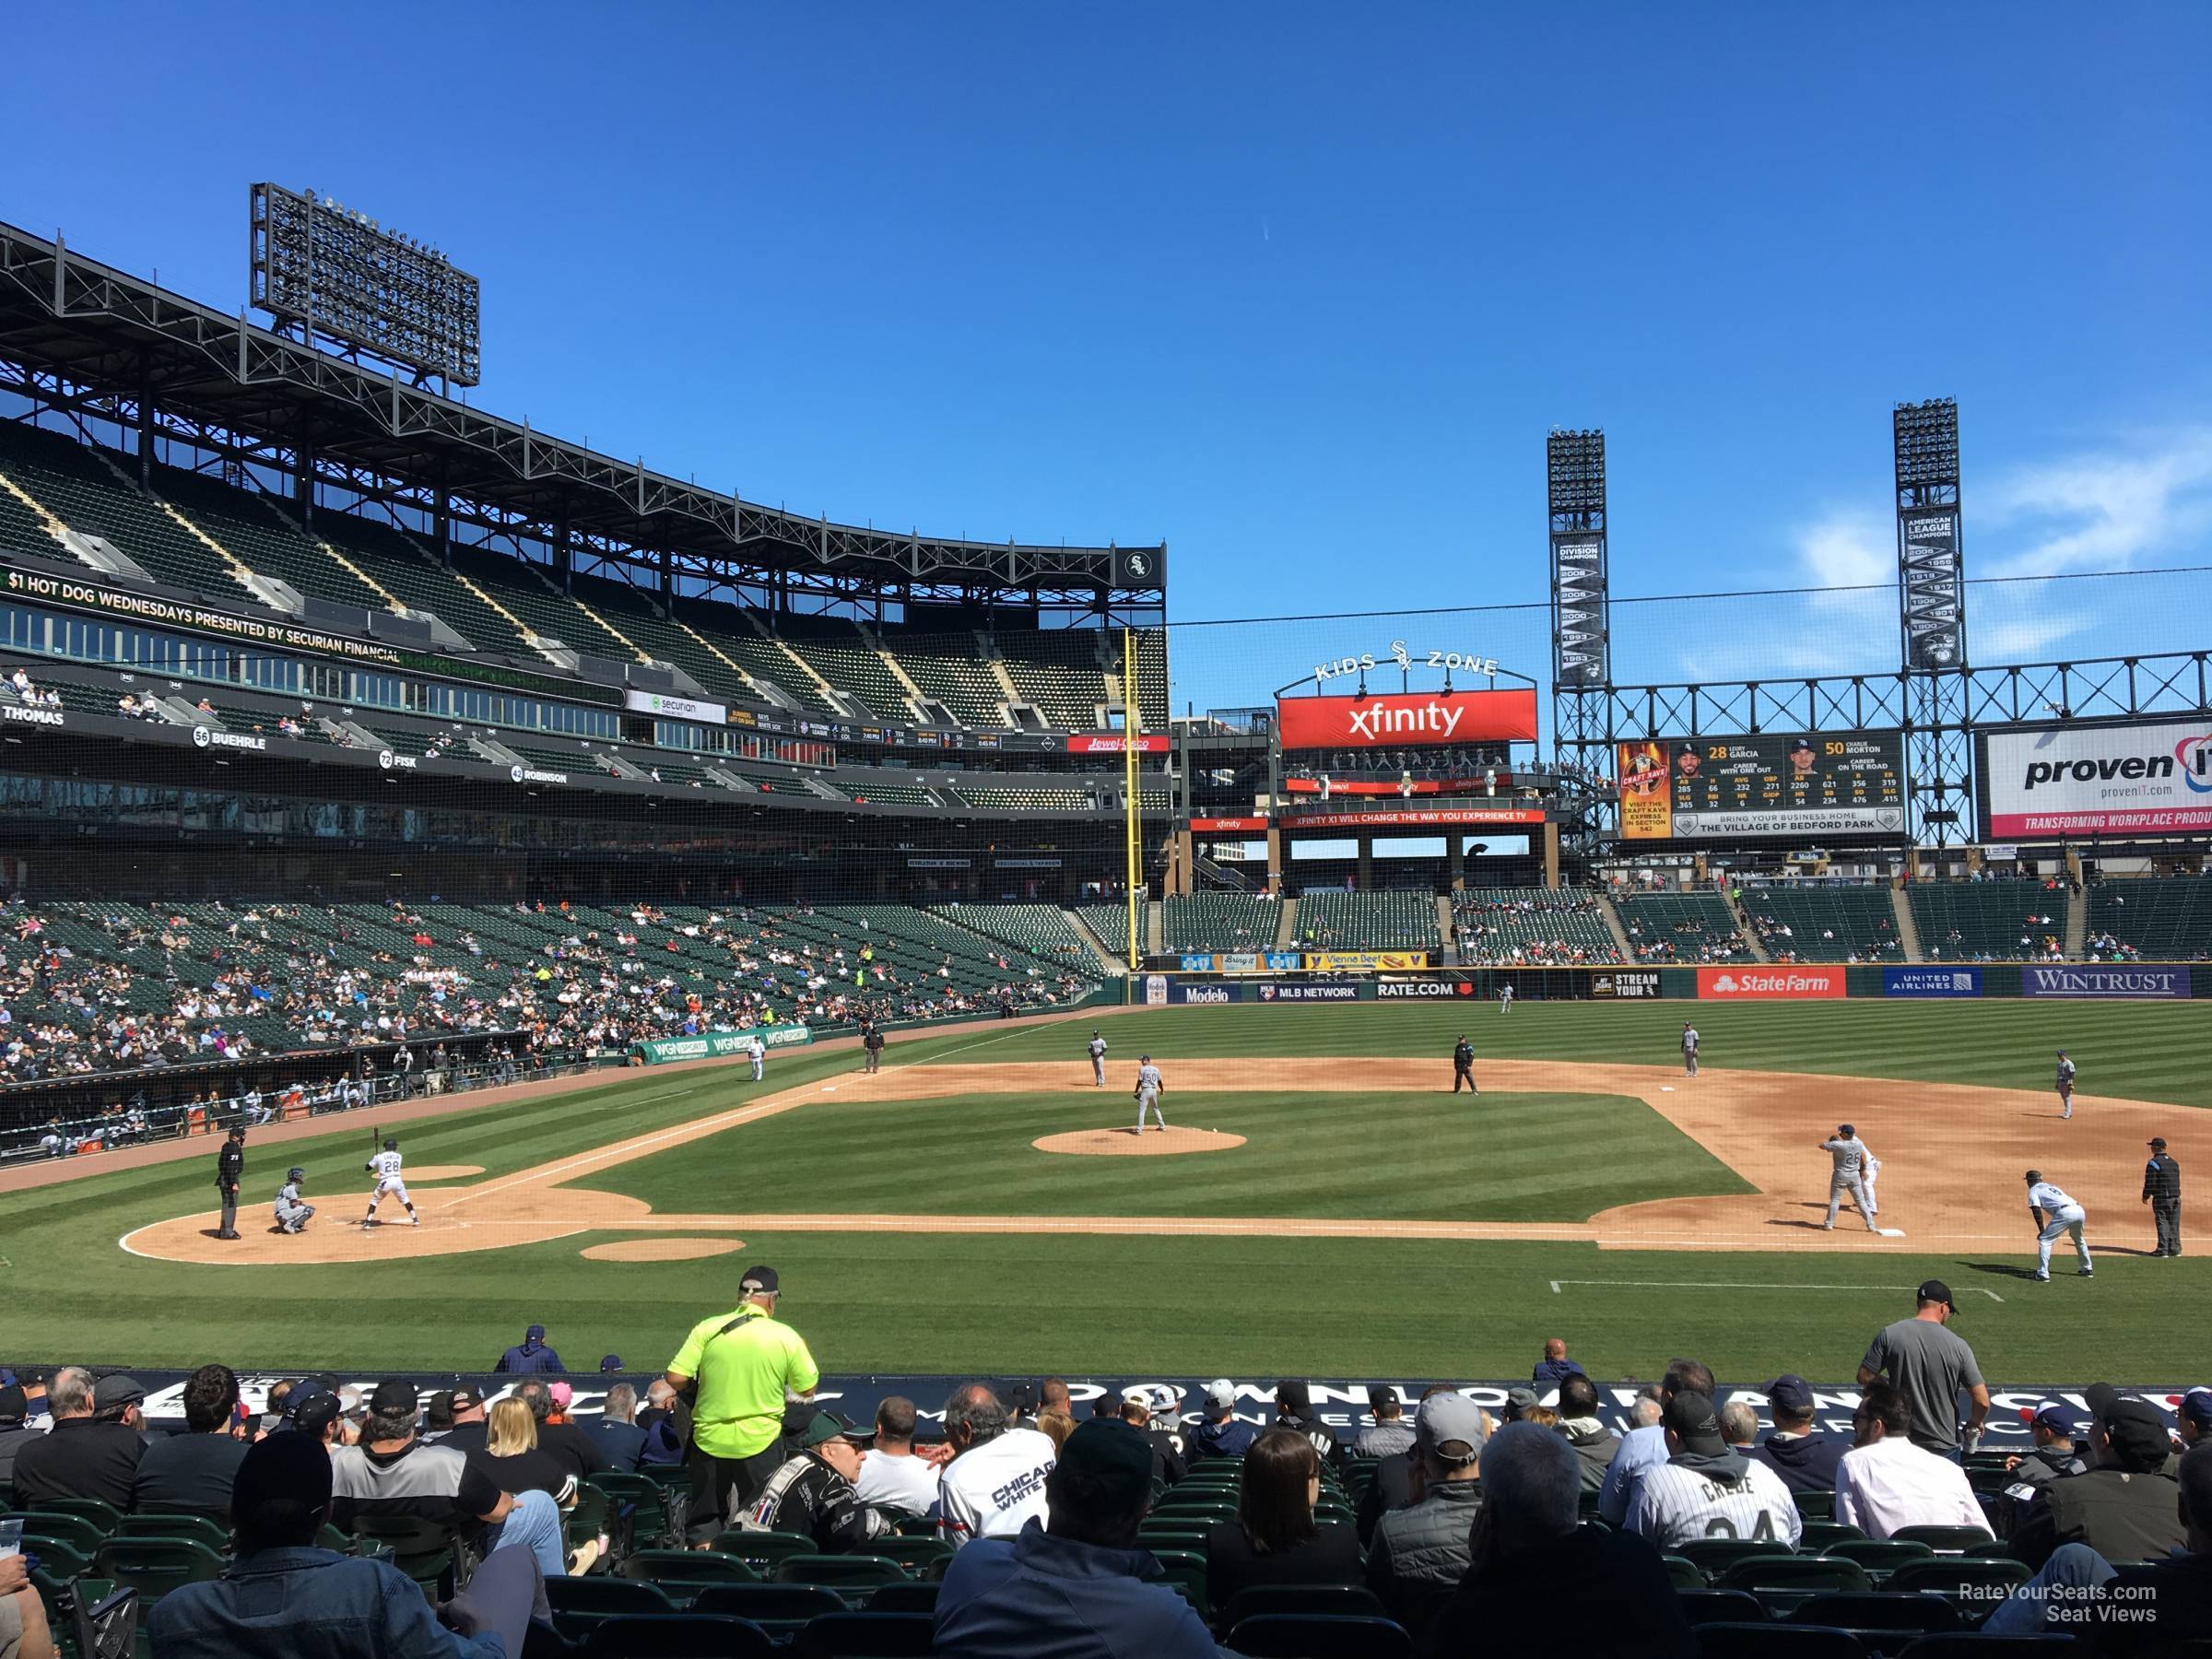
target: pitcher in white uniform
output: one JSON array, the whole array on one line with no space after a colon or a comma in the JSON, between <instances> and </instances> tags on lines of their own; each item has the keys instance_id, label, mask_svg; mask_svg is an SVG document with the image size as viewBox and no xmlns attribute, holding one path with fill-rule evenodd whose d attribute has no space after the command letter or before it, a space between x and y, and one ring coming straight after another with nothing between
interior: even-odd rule
<instances>
[{"instance_id":1,"label":"pitcher in white uniform","mask_svg":"<svg viewBox=\"0 0 2212 1659\"><path fill-rule=\"evenodd\" d=\"M2063 1234L2070 1234L2079 1259L2078 1277L2093 1277L2092 1259L2084 1237L2086 1213L2080 1205L2053 1184L2045 1181L2039 1171L2030 1170L2024 1175L2029 1187L2028 1200L2031 1217L2040 1230L2038 1236L2039 1262L2035 1278L2048 1283L2053 1244Z\"/></svg>"},{"instance_id":2,"label":"pitcher in white uniform","mask_svg":"<svg viewBox=\"0 0 2212 1659\"><path fill-rule=\"evenodd\" d=\"M1867 1185L1868 1172L1876 1164L1870 1150L1857 1136L1852 1124L1841 1124L1836 1135L1821 1143L1821 1148L1831 1156L1831 1178L1825 1230L1833 1230L1843 1195L1848 1192L1853 1198L1868 1231L1878 1231L1874 1220L1874 1204Z\"/></svg>"},{"instance_id":3,"label":"pitcher in white uniform","mask_svg":"<svg viewBox=\"0 0 2212 1659\"><path fill-rule=\"evenodd\" d=\"M1159 1099L1164 1090L1164 1081L1159 1070L1147 1054L1140 1056L1140 1065L1135 1094L1138 1111L1135 1132L1141 1135L1144 1131L1147 1112L1157 1118L1160 1130L1165 1133L1168 1128Z\"/></svg>"},{"instance_id":4,"label":"pitcher in white uniform","mask_svg":"<svg viewBox=\"0 0 2212 1659\"><path fill-rule=\"evenodd\" d=\"M395 1139L385 1139L382 1150L373 1156L364 1168L377 1177L377 1184L361 1224L364 1228L375 1222L378 1206L386 1195L395 1195L406 1209L413 1225L420 1225L420 1218L410 1199L402 1173L402 1158Z\"/></svg>"}]
</instances>

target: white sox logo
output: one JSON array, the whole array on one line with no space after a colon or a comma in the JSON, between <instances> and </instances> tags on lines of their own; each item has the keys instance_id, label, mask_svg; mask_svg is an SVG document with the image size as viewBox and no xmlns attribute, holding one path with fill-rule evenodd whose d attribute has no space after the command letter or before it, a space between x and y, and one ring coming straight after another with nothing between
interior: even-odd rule
<instances>
[{"instance_id":1,"label":"white sox logo","mask_svg":"<svg viewBox=\"0 0 2212 1659\"><path fill-rule=\"evenodd\" d=\"M1387 735L1431 735L1450 738L1466 712L1434 700L1415 708L1378 706L1351 710L1347 719L1353 735L1372 740Z\"/></svg>"}]
</instances>

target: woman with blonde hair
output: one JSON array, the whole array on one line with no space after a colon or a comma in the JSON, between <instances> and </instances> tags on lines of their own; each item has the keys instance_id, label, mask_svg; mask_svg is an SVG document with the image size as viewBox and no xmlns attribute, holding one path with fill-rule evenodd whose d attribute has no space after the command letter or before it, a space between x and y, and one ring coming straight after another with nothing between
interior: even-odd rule
<instances>
[{"instance_id":1,"label":"woman with blonde hair","mask_svg":"<svg viewBox=\"0 0 2212 1659\"><path fill-rule=\"evenodd\" d=\"M1056 1453L1062 1448L1077 1426L1074 1418L1067 1411L1049 1407L1040 1412L1036 1419L1036 1427L1052 1440Z\"/></svg>"},{"instance_id":2,"label":"woman with blonde hair","mask_svg":"<svg viewBox=\"0 0 2212 1659\"><path fill-rule=\"evenodd\" d=\"M517 1494L530 1490L547 1491L564 1511L577 1500L578 1477L540 1445L537 1423L528 1405L519 1398L510 1397L497 1401L488 1410L484 1447L466 1453L470 1465L488 1477L500 1490Z\"/></svg>"},{"instance_id":3,"label":"woman with blonde hair","mask_svg":"<svg viewBox=\"0 0 2212 1659\"><path fill-rule=\"evenodd\" d=\"M1321 1490L1320 1455L1311 1440L1296 1430L1277 1428L1262 1434L1242 1458L1237 1518L1214 1524L1206 1539L1207 1591L1212 1612L1218 1618L1240 1590L1258 1584L1359 1584L1364 1582L1356 1529L1343 1523L1316 1524L1313 1512Z\"/></svg>"}]
</instances>

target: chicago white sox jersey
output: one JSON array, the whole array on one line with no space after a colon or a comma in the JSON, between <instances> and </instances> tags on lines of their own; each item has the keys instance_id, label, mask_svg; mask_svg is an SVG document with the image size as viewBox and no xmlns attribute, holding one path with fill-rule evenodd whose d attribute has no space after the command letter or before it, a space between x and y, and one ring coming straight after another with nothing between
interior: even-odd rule
<instances>
[{"instance_id":1,"label":"chicago white sox jersey","mask_svg":"<svg viewBox=\"0 0 2212 1659\"><path fill-rule=\"evenodd\" d=\"M2068 1209L2079 1207L2075 1201L2051 1182L2041 1181L2030 1188L2028 1199L2030 1206L2041 1208L2046 1215L2057 1215Z\"/></svg>"},{"instance_id":2,"label":"chicago white sox jersey","mask_svg":"<svg viewBox=\"0 0 2212 1659\"><path fill-rule=\"evenodd\" d=\"M1802 1524L1793 1496L1780 1476L1763 1463L1745 1458L1743 1475L1734 1480L1673 1462L1642 1470L1627 1517L1627 1527L1665 1550L1703 1536L1783 1541L1794 1548L1801 1537Z\"/></svg>"},{"instance_id":3,"label":"chicago white sox jersey","mask_svg":"<svg viewBox=\"0 0 2212 1659\"><path fill-rule=\"evenodd\" d=\"M398 1151L382 1151L376 1154L370 1161L371 1169L381 1183L396 1182L401 1178L402 1156Z\"/></svg>"},{"instance_id":4,"label":"chicago white sox jersey","mask_svg":"<svg viewBox=\"0 0 2212 1659\"><path fill-rule=\"evenodd\" d=\"M937 1488L941 1534L957 1546L982 1536L1010 1536L1019 1533L1032 1515L1041 1523L1046 1519L1045 1480L1056 1464L1056 1451L1050 1437L1036 1430L1012 1429L961 1453L943 1469Z\"/></svg>"},{"instance_id":5,"label":"chicago white sox jersey","mask_svg":"<svg viewBox=\"0 0 2212 1659\"><path fill-rule=\"evenodd\" d=\"M1157 1066L1147 1063L1140 1067L1137 1078L1137 1086L1140 1091L1159 1092L1164 1087L1161 1074Z\"/></svg>"},{"instance_id":6,"label":"chicago white sox jersey","mask_svg":"<svg viewBox=\"0 0 2212 1659\"><path fill-rule=\"evenodd\" d=\"M1849 1139L1831 1138L1822 1144L1831 1154L1833 1178L1846 1181L1864 1172L1871 1172L1874 1162L1871 1153L1864 1142L1854 1136Z\"/></svg>"}]
</instances>

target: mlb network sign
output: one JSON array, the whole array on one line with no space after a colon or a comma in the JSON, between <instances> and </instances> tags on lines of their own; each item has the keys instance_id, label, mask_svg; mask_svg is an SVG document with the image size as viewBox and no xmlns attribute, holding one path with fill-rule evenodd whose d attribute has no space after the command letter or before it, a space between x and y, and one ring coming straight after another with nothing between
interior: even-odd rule
<instances>
[{"instance_id":1,"label":"mlb network sign","mask_svg":"<svg viewBox=\"0 0 2212 1659\"><path fill-rule=\"evenodd\" d=\"M2095 966L2029 966L2023 968L2021 994L2032 997L2102 999L2124 998L2184 999L2193 996L2191 971L2187 967Z\"/></svg>"},{"instance_id":2,"label":"mlb network sign","mask_svg":"<svg viewBox=\"0 0 2212 1659\"><path fill-rule=\"evenodd\" d=\"M1781 1000L1841 998L1847 994L1844 967L1799 966L1771 967L1750 965L1740 967L1702 967L1698 970L1698 997L1708 1000Z\"/></svg>"},{"instance_id":3,"label":"mlb network sign","mask_svg":"<svg viewBox=\"0 0 2212 1659\"><path fill-rule=\"evenodd\" d=\"M1980 968L1891 967L1884 969L1883 989L1884 996L1906 998L1945 998L1977 997L1983 994Z\"/></svg>"}]
</instances>

